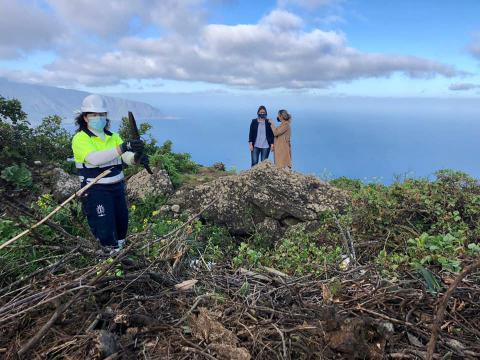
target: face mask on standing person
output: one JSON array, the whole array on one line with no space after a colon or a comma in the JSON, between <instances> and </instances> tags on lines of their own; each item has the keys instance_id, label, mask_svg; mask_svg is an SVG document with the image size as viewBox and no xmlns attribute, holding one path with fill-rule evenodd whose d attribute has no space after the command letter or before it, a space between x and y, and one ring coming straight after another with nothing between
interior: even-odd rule
<instances>
[{"instance_id":1,"label":"face mask on standing person","mask_svg":"<svg viewBox=\"0 0 480 360\"><path fill-rule=\"evenodd\" d=\"M88 118L88 126L93 130L97 132L103 132L107 122L106 117L107 116L101 115L97 115L89 117Z\"/></svg>"}]
</instances>

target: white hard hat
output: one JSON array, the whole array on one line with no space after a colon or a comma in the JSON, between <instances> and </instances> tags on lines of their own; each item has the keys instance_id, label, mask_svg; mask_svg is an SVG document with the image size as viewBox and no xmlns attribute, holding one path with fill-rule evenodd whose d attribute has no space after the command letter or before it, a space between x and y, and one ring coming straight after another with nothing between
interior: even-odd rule
<instances>
[{"instance_id":1,"label":"white hard hat","mask_svg":"<svg viewBox=\"0 0 480 360\"><path fill-rule=\"evenodd\" d=\"M102 113L107 112L106 104L104 100L101 96L94 94L86 96L82 102L81 111L83 113L87 112Z\"/></svg>"}]
</instances>

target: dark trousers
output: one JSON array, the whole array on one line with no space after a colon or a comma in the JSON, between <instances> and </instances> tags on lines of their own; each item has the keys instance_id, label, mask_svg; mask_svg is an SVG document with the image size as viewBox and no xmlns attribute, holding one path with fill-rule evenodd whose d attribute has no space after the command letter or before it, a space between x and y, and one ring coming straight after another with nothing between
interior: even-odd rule
<instances>
[{"instance_id":1,"label":"dark trousers","mask_svg":"<svg viewBox=\"0 0 480 360\"><path fill-rule=\"evenodd\" d=\"M251 165L252 167L257 164L258 164L259 160L260 157L261 161L267 160L270 152L270 148L261 148L255 147L254 147L252 152L251 150Z\"/></svg>"},{"instance_id":2,"label":"dark trousers","mask_svg":"<svg viewBox=\"0 0 480 360\"><path fill-rule=\"evenodd\" d=\"M93 234L102 246L109 246L118 247L118 240L125 239L128 228L128 211L125 194L125 184L123 181L116 184L97 184L92 186L83 197L83 210L87 218L91 230Z\"/></svg>"}]
</instances>

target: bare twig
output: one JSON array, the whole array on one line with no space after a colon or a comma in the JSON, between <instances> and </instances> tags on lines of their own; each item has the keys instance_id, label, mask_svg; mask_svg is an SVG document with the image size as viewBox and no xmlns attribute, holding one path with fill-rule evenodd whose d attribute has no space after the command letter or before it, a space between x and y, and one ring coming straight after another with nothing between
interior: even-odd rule
<instances>
[{"instance_id":1,"label":"bare twig","mask_svg":"<svg viewBox=\"0 0 480 360\"><path fill-rule=\"evenodd\" d=\"M440 330L441 326L443 322L446 308L449 300L455 290L465 277L480 268L480 258L472 264L464 268L461 273L457 276L443 296L435 316L435 319L432 326L432 331L430 339L427 345L427 351L426 360L432 360L434 356L435 349L437 340Z\"/></svg>"},{"instance_id":2,"label":"bare twig","mask_svg":"<svg viewBox=\"0 0 480 360\"><path fill-rule=\"evenodd\" d=\"M344 241L344 245L346 250L348 253L349 257L352 262L356 262L356 256L354 244L353 240L348 229L344 230L335 214L333 214L334 219Z\"/></svg>"},{"instance_id":3,"label":"bare twig","mask_svg":"<svg viewBox=\"0 0 480 360\"><path fill-rule=\"evenodd\" d=\"M72 195L62 203L55 208L54 210L41 220L26 230L0 245L0 250L11 244L17 240L31 232L31 231L44 223L67 204L75 198L80 196L87 190L101 179L107 175L111 173L111 168L103 172L99 175L90 183L85 186Z\"/></svg>"}]
</instances>

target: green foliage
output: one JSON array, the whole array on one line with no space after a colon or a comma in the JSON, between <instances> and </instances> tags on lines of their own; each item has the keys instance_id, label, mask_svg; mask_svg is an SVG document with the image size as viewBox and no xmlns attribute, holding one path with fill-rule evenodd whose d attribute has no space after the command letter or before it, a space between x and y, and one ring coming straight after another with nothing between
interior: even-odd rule
<instances>
[{"instance_id":1,"label":"green foliage","mask_svg":"<svg viewBox=\"0 0 480 360\"><path fill-rule=\"evenodd\" d=\"M0 96L0 165L9 165L16 162L26 162L26 153L25 149L32 136L32 131L26 118L27 114L22 111L20 102L15 99L8 100Z\"/></svg>"},{"instance_id":2,"label":"green foliage","mask_svg":"<svg viewBox=\"0 0 480 360\"><path fill-rule=\"evenodd\" d=\"M27 235L19 239L9 247L0 251L0 271L2 275L0 279L0 287L9 282L14 281L50 264L64 255L62 250L51 249L57 247L60 241L56 234L47 226L36 227L34 235ZM8 240L33 224L32 219L26 217L20 216L13 219L9 219L5 217L0 219L0 244ZM80 256L72 259L69 265L81 267L96 260ZM57 217L53 221L58 222ZM37 241L41 238L41 242Z\"/></svg>"},{"instance_id":3,"label":"green foliage","mask_svg":"<svg viewBox=\"0 0 480 360\"><path fill-rule=\"evenodd\" d=\"M320 275L324 273L327 268L340 262L341 260L342 250L340 246L322 245L317 242L317 233L307 233L304 228L299 228L288 232L284 238L275 246L274 250L270 252L270 265L282 271L299 275L310 273Z\"/></svg>"},{"instance_id":4,"label":"green foliage","mask_svg":"<svg viewBox=\"0 0 480 360\"><path fill-rule=\"evenodd\" d=\"M308 232L302 227L298 227L288 231L284 237L272 247L270 247L258 240L258 237L252 237L250 243L242 242L239 247L236 255L233 259L233 266L254 267L260 265L271 266L279 270L290 274L301 275L311 273L309 274L321 275L327 270L341 261L342 250L340 246L324 245L318 243L318 232Z\"/></svg>"},{"instance_id":5,"label":"green foliage","mask_svg":"<svg viewBox=\"0 0 480 360\"><path fill-rule=\"evenodd\" d=\"M474 243L469 243L467 247L468 249L468 253L473 256L476 256L480 254L480 246L478 244Z\"/></svg>"},{"instance_id":6,"label":"green foliage","mask_svg":"<svg viewBox=\"0 0 480 360\"><path fill-rule=\"evenodd\" d=\"M195 224L195 233L198 234L198 241L192 244L191 255L195 257L200 254L206 262L216 263L224 261L230 257L235 249L235 242L226 229L215 225L205 225L198 221Z\"/></svg>"},{"instance_id":7,"label":"green foliage","mask_svg":"<svg viewBox=\"0 0 480 360\"><path fill-rule=\"evenodd\" d=\"M174 187L178 188L183 182L186 174L192 174L197 172L199 168L198 164L191 160L190 154L186 153L172 153L172 142L168 139L161 147L157 148L150 158L150 161L153 166L161 166L166 170L169 175Z\"/></svg>"},{"instance_id":8,"label":"green foliage","mask_svg":"<svg viewBox=\"0 0 480 360\"><path fill-rule=\"evenodd\" d=\"M239 247L237 255L233 259L233 263L235 267L245 266L248 267L254 267L260 264L261 260L264 256L262 251L254 248L250 245L244 242L242 242Z\"/></svg>"},{"instance_id":9,"label":"green foliage","mask_svg":"<svg viewBox=\"0 0 480 360\"><path fill-rule=\"evenodd\" d=\"M354 179L350 179L346 177L341 177L330 181L330 184L341 189L347 190L353 192L357 192L362 188L363 184L360 180Z\"/></svg>"},{"instance_id":10,"label":"green foliage","mask_svg":"<svg viewBox=\"0 0 480 360\"><path fill-rule=\"evenodd\" d=\"M16 228L14 221L7 219L1 219L0 217L0 244L6 241L7 241L14 236L15 236L17 231Z\"/></svg>"},{"instance_id":11,"label":"green foliage","mask_svg":"<svg viewBox=\"0 0 480 360\"><path fill-rule=\"evenodd\" d=\"M80 236L87 239L90 235L89 227L86 218L81 214L83 213L80 202L71 202L65 206L53 216L52 220L63 227L67 232L74 236ZM50 193L44 193L37 198L36 202L32 205L41 215L45 216L52 212L58 205L58 204ZM46 238L50 238L54 236L53 231L47 227L41 227L40 230Z\"/></svg>"},{"instance_id":12,"label":"green foliage","mask_svg":"<svg viewBox=\"0 0 480 360\"><path fill-rule=\"evenodd\" d=\"M72 154L70 142L71 136L61 125L61 118L55 115L46 117L42 120L41 124L36 127L31 127L26 118L27 114L23 112L20 102L17 99L7 100L0 96L0 165L7 166L16 163L32 164L35 160L48 161L62 164Z\"/></svg>"},{"instance_id":13,"label":"green foliage","mask_svg":"<svg viewBox=\"0 0 480 360\"><path fill-rule=\"evenodd\" d=\"M148 156L155 152L157 141L151 136L150 131L152 129L152 125L147 123L141 123L137 124L138 130L141 137L145 143L145 152ZM128 117L123 117L118 132L121 138L126 141L132 138Z\"/></svg>"},{"instance_id":14,"label":"green foliage","mask_svg":"<svg viewBox=\"0 0 480 360\"><path fill-rule=\"evenodd\" d=\"M409 266L415 269L428 265L440 265L442 269L458 273L461 269L459 258L464 254L465 250L464 245L465 239L461 233L454 235L450 234L440 235L431 235L424 233L418 237L407 240L407 248L405 253L394 252L388 253L384 250L380 251L375 261L378 264L382 266L385 271L390 272L398 270L400 266ZM476 244L470 244L472 249L475 248Z\"/></svg>"},{"instance_id":15,"label":"green foliage","mask_svg":"<svg viewBox=\"0 0 480 360\"><path fill-rule=\"evenodd\" d=\"M464 238L460 235L456 237L451 234L441 235L434 235L434 236L424 233L419 237L408 240L408 253L411 259L412 263L421 265L428 264L439 264L444 269L456 272L461 271L460 262L457 258L463 251Z\"/></svg>"},{"instance_id":16,"label":"green foliage","mask_svg":"<svg viewBox=\"0 0 480 360\"><path fill-rule=\"evenodd\" d=\"M423 278L426 284L427 291L431 293L436 294L442 289L442 285L441 284L435 275L428 269L424 267L419 264L415 264L417 265L415 266L417 270Z\"/></svg>"},{"instance_id":17,"label":"green foliage","mask_svg":"<svg viewBox=\"0 0 480 360\"><path fill-rule=\"evenodd\" d=\"M105 273L108 276L115 276L119 278L123 278L125 274L121 263L116 263L113 268L112 268ZM101 274L102 272L101 268L102 264L98 265L97 264L97 269L96 274L97 276ZM108 264L112 264L115 260L111 257L108 257L105 262Z\"/></svg>"},{"instance_id":18,"label":"green foliage","mask_svg":"<svg viewBox=\"0 0 480 360\"><path fill-rule=\"evenodd\" d=\"M402 266L407 266L410 258L407 254L403 254L394 252L389 254L386 250L381 250L378 254L374 262L381 267L385 275L392 274L396 271Z\"/></svg>"},{"instance_id":19,"label":"green foliage","mask_svg":"<svg viewBox=\"0 0 480 360\"><path fill-rule=\"evenodd\" d=\"M240 289L239 290L239 295L245 298L250 294L250 290L251 288L250 284L246 278Z\"/></svg>"},{"instance_id":20,"label":"green foliage","mask_svg":"<svg viewBox=\"0 0 480 360\"><path fill-rule=\"evenodd\" d=\"M130 205L129 214L129 224L130 232L134 233L142 231L149 225L147 224L153 223L156 218L158 214L158 210L161 206L165 204L166 200L163 196L155 196L149 195L142 200L138 200ZM162 233L158 233L158 235L165 235Z\"/></svg>"},{"instance_id":21,"label":"green foliage","mask_svg":"<svg viewBox=\"0 0 480 360\"><path fill-rule=\"evenodd\" d=\"M1 173L1 177L6 181L11 183L20 189L24 189L30 187L32 184L32 176L30 171L27 169L23 163L20 167L16 164L5 168Z\"/></svg>"},{"instance_id":22,"label":"green foliage","mask_svg":"<svg viewBox=\"0 0 480 360\"><path fill-rule=\"evenodd\" d=\"M352 218L351 228L353 237L359 242L377 240L377 248L369 253L375 257L383 248L389 253L396 252L400 249L405 253L407 249L407 241L413 237L417 238L425 232L431 236L449 234L467 239L477 239L480 235L480 186L477 181L464 173L447 170L437 172L437 177L433 182L426 179L410 179L387 186L376 184L369 184L361 187L352 197L352 205L349 211Z\"/></svg>"},{"instance_id":23,"label":"green foliage","mask_svg":"<svg viewBox=\"0 0 480 360\"><path fill-rule=\"evenodd\" d=\"M33 129L33 133L35 146L37 152L44 155L48 159L60 162L65 161L68 157L72 156L71 143L71 135L67 130L62 127L62 118L56 115L44 117L40 125Z\"/></svg>"},{"instance_id":24,"label":"green foliage","mask_svg":"<svg viewBox=\"0 0 480 360\"><path fill-rule=\"evenodd\" d=\"M21 104L19 100L15 99L6 99L0 95L0 122L7 120L9 120L12 124L17 125L17 124L26 123L27 113L23 112Z\"/></svg>"}]
</instances>

